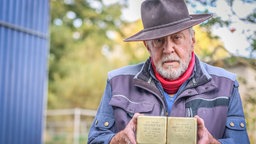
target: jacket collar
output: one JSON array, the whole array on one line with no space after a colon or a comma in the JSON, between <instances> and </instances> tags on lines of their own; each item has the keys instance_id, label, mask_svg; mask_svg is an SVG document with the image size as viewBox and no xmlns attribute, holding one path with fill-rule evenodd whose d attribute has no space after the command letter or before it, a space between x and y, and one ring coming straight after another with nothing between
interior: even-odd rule
<instances>
[{"instance_id":1,"label":"jacket collar","mask_svg":"<svg viewBox=\"0 0 256 144\"><path fill-rule=\"evenodd\" d=\"M212 79L212 76L208 73L206 68L206 64L198 59L197 55L194 69L194 73L193 73L191 78L184 90L184 93L181 95L193 95L205 93L213 90L217 89L217 85L215 83Z\"/></svg>"}]
</instances>

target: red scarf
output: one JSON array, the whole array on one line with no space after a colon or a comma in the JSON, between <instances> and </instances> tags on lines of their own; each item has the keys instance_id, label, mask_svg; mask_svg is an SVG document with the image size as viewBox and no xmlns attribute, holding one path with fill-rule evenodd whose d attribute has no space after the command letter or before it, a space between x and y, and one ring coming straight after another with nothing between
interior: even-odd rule
<instances>
[{"instance_id":1,"label":"red scarf","mask_svg":"<svg viewBox=\"0 0 256 144\"><path fill-rule=\"evenodd\" d=\"M169 80L165 78L162 77L156 70L155 66L152 60L152 66L156 77L160 82L161 83L164 90L169 94L175 94L178 90L179 88L191 75L192 74L195 62L195 57L193 52L192 51L192 56L189 64L187 69L178 79L174 80Z\"/></svg>"}]
</instances>

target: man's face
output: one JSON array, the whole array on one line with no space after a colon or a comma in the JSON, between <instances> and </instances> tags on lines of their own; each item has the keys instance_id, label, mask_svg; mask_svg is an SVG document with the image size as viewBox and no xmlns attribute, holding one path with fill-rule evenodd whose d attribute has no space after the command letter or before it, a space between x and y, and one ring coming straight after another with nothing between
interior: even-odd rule
<instances>
[{"instance_id":1,"label":"man's face","mask_svg":"<svg viewBox=\"0 0 256 144\"><path fill-rule=\"evenodd\" d=\"M180 77L186 70L189 64L191 58L191 54L194 48L195 39L194 38L194 33L191 29L187 29L177 33L161 38L152 40L145 42L147 48L159 74L166 78L170 80L174 80Z\"/></svg>"}]
</instances>

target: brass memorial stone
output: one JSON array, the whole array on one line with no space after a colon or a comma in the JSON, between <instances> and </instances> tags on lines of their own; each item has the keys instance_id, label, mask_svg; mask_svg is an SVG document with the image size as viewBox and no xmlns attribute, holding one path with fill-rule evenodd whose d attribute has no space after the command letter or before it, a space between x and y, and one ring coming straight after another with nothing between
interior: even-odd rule
<instances>
[{"instance_id":1,"label":"brass memorial stone","mask_svg":"<svg viewBox=\"0 0 256 144\"><path fill-rule=\"evenodd\" d=\"M182 117L172 117L150 116L139 116L137 120L137 130L136 139L138 144L196 144L197 140L197 125L196 118Z\"/></svg>"},{"instance_id":2,"label":"brass memorial stone","mask_svg":"<svg viewBox=\"0 0 256 144\"><path fill-rule=\"evenodd\" d=\"M149 116L139 116L137 119L137 132L136 136L137 142L139 144L166 144L166 128L167 124L166 117L161 117L153 116L155 117Z\"/></svg>"}]
</instances>

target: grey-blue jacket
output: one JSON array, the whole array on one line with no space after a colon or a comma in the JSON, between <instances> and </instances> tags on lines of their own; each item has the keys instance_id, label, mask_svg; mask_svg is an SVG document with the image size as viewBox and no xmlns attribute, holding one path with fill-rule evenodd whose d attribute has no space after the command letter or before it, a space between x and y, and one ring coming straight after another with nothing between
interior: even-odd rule
<instances>
[{"instance_id":1,"label":"grey-blue jacket","mask_svg":"<svg viewBox=\"0 0 256 144\"><path fill-rule=\"evenodd\" d=\"M183 88L178 91L178 95L172 107L171 111L168 116L166 101L165 103L163 88L153 74L150 59L149 59L144 63L128 66L109 72L106 87L96 116L90 130L88 138L88 143L92 144L96 144L100 143L104 144L108 144L114 135L118 132L124 129L127 124L134 114L135 113L141 113L146 115L159 116L192 117L198 115L204 119L206 128L219 141L224 144L249 144L249 139L246 130L246 125L241 100L238 88L238 83L235 75L220 68L212 66L202 62L196 57L194 72Z\"/></svg>"}]
</instances>

